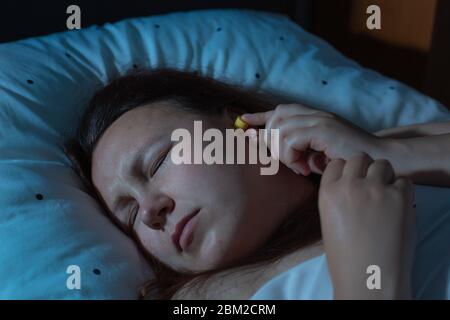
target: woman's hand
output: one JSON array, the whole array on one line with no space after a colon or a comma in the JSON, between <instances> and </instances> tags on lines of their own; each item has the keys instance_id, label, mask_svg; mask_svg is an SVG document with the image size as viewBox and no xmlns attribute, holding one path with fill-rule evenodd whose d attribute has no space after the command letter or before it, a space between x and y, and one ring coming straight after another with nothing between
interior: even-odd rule
<instances>
[{"instance_id":1,"label":"woman's hand","mask_svg":"<svg viewBox=\"0 0 450 320\"><path fill-rule=\"evenodd\" d=\"M358 152L365 152L373 156L377 154L382 147L382 139L367 132L347 121L331 113L305 107L299 104L280 104L272 111L242 115L242 119L252 126L259 126L264 125L270 135L270 129L279 129L279 157L280 161L297 173L307 175L311 172L322 173L330 159L340 158L345 159ZM271 148L269 141L265 143Z\"/></svg>"},{"instance_id":2,"label":"woman's hand","mask_svg":"<svg viewBox=\"0 0 450 320\"><path fill-rule=\"evenodd\" d=\"M414 243L415 216L413 207L414 191L411 181L406 178L396 178L390 163L383 159L373 161L366 153L353 155L348 161L337 159L329 163L322 177L319 192L319 208L323 240L333 285L335 298L342 299L406 299L411 298L411 286L410 282ZM381 289L369 290L367 286L367 269L371 264L380 267Z\"/></svg>"}]
</instances>

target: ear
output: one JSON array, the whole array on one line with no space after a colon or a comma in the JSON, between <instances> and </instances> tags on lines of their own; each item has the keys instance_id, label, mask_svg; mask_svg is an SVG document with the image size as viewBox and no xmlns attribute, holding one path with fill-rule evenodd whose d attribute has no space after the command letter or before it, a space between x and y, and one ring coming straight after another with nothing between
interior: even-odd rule
<instances>
[{"instance_id":1,"label":"ear","mask_svg":"<svg viewBox=\"0 0 450 320\"><path fill-rule=\"evenodd\" d=\"M235 121L238 116L244 113L243 111L231 106L229 107L225 107L223 112L223 116L224 116L227 123L230 123L231 127L233 127Z\"/></svg>"}]
</instances>

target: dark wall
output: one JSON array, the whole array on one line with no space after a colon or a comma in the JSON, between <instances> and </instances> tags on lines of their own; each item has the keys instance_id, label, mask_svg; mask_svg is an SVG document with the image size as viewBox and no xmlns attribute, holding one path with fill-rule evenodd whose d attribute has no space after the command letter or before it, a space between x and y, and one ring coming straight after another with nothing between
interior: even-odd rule
<instances>
[{"instance_id":1,"label":"dark wall","mask_svg":"<svg viewBox=\"0 0 450 320\"><path fill-rule=\"evenodd\" d=\"M81 23L83 28L95 24L100 25L106 22L113 22L127 18L161 14L176 11L185 11L198 9L221 8L236 8L260 10L280 13L290 16L293 20L297 20L304 26L311 17L309 0L276 0L247 0L243 1L223 0L192 0L162 1L140 0L113 1L107 0L44 0L36 1L2 0L0 4L0 43L31 37L43 35L66 30L66 20L68 16L66 9L70 4L77 4L81 10Z\"/></svg>"},{"instance_id":2,"label":"dark wall","mask_svg":"<svg viewBox=\"0 0 450 320\"><path fill-rule=\"evenodd\" d=\"M446 0L440 0L437 7L434 25L432 44L427 66L424 90L425 92L441 101L450 109L450 1Z\"/></svg>"},{"instance_id":3,"label":"dark wall","mask_svg":"<svg viewBox=\"0 0 450 320\"><path fill-rule=\"evenodd\" d=\"M370 36L366 33L356 33L351 30L350 22L355 19L351 14L365 14L365 12L355 13L352 6L356 0L341 0L337 1L321 0L314 0L313 32L330 43L337 49L348 57L357 61L365 67L376 70L388 76L398 80L440 101L450 109L450 49L450 0L437 0L437 6L432 21L433 28L429 31L432 38L431 48L427 51L388 42ZM408 16L407 12L398 11L390 9L389 17L396 19L385 32L394 32L403 27ZM404 0L384 0L389 2L408 3ZM376 2L380 3L385 2L380 0L366 1L372 3ZM423 5L431 5L431 2L423 1ZM386 18L387 14L382 12L382 19ZM410 35L414 39L414 34Z\"/></svg>"}]
</instances>

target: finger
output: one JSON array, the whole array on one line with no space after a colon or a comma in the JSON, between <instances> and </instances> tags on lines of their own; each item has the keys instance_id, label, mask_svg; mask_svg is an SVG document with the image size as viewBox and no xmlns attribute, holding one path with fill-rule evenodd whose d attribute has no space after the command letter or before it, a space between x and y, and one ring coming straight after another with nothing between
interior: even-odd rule
<instances>
[{"instance_id":1,"label":"finger","mask_svg":"<svg viewBox=\"0 0 450 320\"><path fill-rule=\"evenodd\" d=\"M324 115L323 117L321 112L311 109L309 114L298 114L298 107L293 109L292 105L282 105L286 108L278 108L271 112L251 114L250 116L255 116L256 120L250 124L252 125L261 124L265 121L265 127L266 131L270 136L272 129L279 130L281 139L291 134L291 131L304 127L311 127L323 121ZM271 149L271 141L265 136L264 140L268 148ZM296 111L296 115L292 113Z\"/></svg>"},{"instance_id":2,"label":"finger","mask_svg":"<svg viewBox=\"0 0 450 320\"><path fill-rule=\"evenodd\" d=\"M272 158L279 160L288 167L298 174L309 175L311 171L307 163L306 156L301 152L289 147L289 145L284 141L280 141L279 134L279 129L266 130L258 137L263 140L263 147L269 149Z\"/></svg>"},{"instance_id":3,"label":"finger","mask_svg":"<svg viewBox=\"0 0 450 320\"><path fill-rule=\"evenodd\" d=\"M373 161L373 160L367 153L363 152L359 153L357 153L350 157L347 161L343 174L344 176L355 177L366 177L367 172L368 168Z\"/></svg>"},{"instance_id":4,"label":"finger","mask_svg":"<svg viewBox=\"0 0 450 320\"><path fill-rule=\"evenodd\" d=\"M415 199L414 188L414 186L412 182L408 177L404 177L400 176L401 177L397 177L394 183L392 184L396 187L406 192L410 197L411 203L414 203Z\"/></svg>"},{"instance_id":5,"label":"finger","mask_svg":"<svg viewBox=\"0 0 450 320\"><path fill-rule=\"evenodd\" d=\"M313 125L309 127L302 127L293 129L287 134L283 133L285 141L290 147L300 151L305 151L309 149L313 151L320 152L324 152L329 145L321 142L321 136L323 133L319 127Z\"/></svg>"},{"instance_id":6,"label":"finger","mask_svg":"<svg viewBox=\"0 0 450 320\"><path fill-rule=\"evenodd\" d=\"M312 119L303 119L304 116L295 115L284 120L280 121L276 117L272 117L266 125L267 130L273 129L278 130L280 160L287 165L291 164L298 161L301 162L299 170L304 174L302 168L307 166L307 159L306 155L302 156L302 152L306 150L309 144L309 140L308 139L309 135L307 131ZM269 146L272 151L273 147L272 142Z\"/></svg>"},{"instance_id":7,"label":"finger","mask_svg":"<svg viewBox=\"0 0 450 320\"><path fill-rule=\"evenodd\" d=\"M250 124L255 125L262 125L266 123L272 117L283 119L295 115L309 115L316 114L322 116L331 116L331 114L325 112L317 109L310 108L300 104L279 104L275 109L267 112L249 113L243 114L241 117L242 119Z\"/></svg>"},{"instance_id":8,"label":"finger","mask_svg":"<svg viewBox=\"0 0 450 320\"><path fill-rule=\"evenodd\" d=\"M241 115L241 119L248 123L250 125L260 126L266 124L266 123L274 113L274 110L269 110L271 111L264 112L252 113L248 113Z\"/></svg>"},{"instance_id":9,"label":"finger","mask_svg":"<svg viewBox=\"0 0 450 320\"><path fill-rule=\"evenodd\" d=\"M298 174L303 174L301 175L307 176L311 173L311 169L307 162L307 156L308 158L307 152L297 152L298 154L296 160L287 164L288 167Z\"/></svg>"},{"instance_id":10,"label":"finger","mask_svg":"<svg viewBox=\"0 0 450 320\"><path fill-rule=\"evenodd\" d=\"M324 119L313 115L294 115L287 118L282 121L278 121L271 123L272 128L279 128L281 137L287 136L291 134L291 132L299 128L308 128L318 124Z\"/></svg>"},{"instance_id":11,"label":"finger","mask_svg":"<svg viewBox=\"0 0 450 320\"><path fill-rule=\"evenodd\" d=\"M304 175L307 176L311 173L314 173L322 175L329 161L331 161L324 153L312 151L307 150L309 151L299 152L299 158L294 163L288 166L295 168L299 171Z\"/></svg>"},{"instance_id":12,"label":"finger","mask_svg":"<svg viewBox=\"0 0 450 320\"><path fill-rule=\"evenodd\" d=\"M259 135L259 139L262 139L262 147L267 148L270 150L271 157L278 160L298 174L309 175L311 170L307 164L307 160L305 155L303 155L303 152L291 147L287 136L283 139L280 138L279 129L270 129L270 131L266 128L263 133ZM299 131L303 128L298 128L297 131Z\"/></svg>"},{"instance_id":13,"label":"finger","mask_svg":"<svg viewBox=\"0 0 450 320\"><path fill-rule=\"evenodd\" d=\"M294 115L281 122L279 128L279 132L281 143L280 160L290 167L296 169L306 175L312 172L322 174L327 164L330 160L323 152L327 146L322 143L318 143L323 132L318 130L316 126L321 120L321 116L311 115ZM304 173L304 169L308 170L308 173Z\"/></svg>"},{"instance_id":14,"label":"finger","mask_svg":"<svg viewBox=\"0 0 450 320\"><path fill-rule=\"evenodd\" d=\"M375 180L381 181L381 182L390 184L393 183L395 177L393 168L391 164L388 160L384 159L377 159L370 165L367 171L367 177L369 177Z\"/></svg>"},{"instance_id":15,"label":"finger","mask_svg":"<svg viewBox=\"0 0 450 320\"><path fill-rule=\"evenodd\" d=\"M309 148L318 152L323 152L326 148L330 146L320 142L326 133L322 130L319 127L323 118L313 115L295 115L281 122L278 127L279 131L280 139L284 139L289 140L293 148L303 151ZM278 122L271 123L270 125L278 126Z\"/></svg>"},{"instance_id":16,"label":"finger","mask_svg":"<svg viewBox=\"0 0 450 320\"><path fill-rule=\"evenodd\" d=\"M309 175L311 171L308 161L307 155L300 151L306 151L310 145L311 142L317 132L313 126L321 121L321 117L314 115L299 115L297 110L297 114L282 118L286 115L282 113L281 108L277 108L266 123L265 127L264 140L265 145L269 148L276 159L278 159L297 173L301 173L304 175ZM273 131L278 131L278 139L272 140L267 137L274 136ZM284 108L284 112L288 112L293 111L288 108ZM316 171L322 173L321 169L316 168Z\"/></svg>"},{"instance_id":17,"label":"finger","mask_svg":"<svg viewBox=\"0 0 450 320\"><path fill-rule=\"evenodd\" d=\"M321 182L320 184L321 186L336 181L340 179L343 173L344 168L346 163L345 160L341 159L337 158L339 159L334 159L329 162L321 178Z\"/></svg>"},{"instance_id":18,"label":"finger","mask_svg":"<svg viewBox=\"0 0 450 320\"><path fill-rule=\"evenodd\" d=\"M296 103L297 104L280 104L274 109L276 113L277 113L282 117L288 117L294 115L308 115L318 113L325 113L320 110L308 107L304 105Z\"/></svg>"},{"instance_id":19,"label":"finger","mask_svg":"<svg viewBox=\"0 0 450 320\"><path fill-rule=\"evenodd\" d=\"M323 174L324 171L327 165L330 160L324 153L320 152L310 152L308 153L307 154L307 158L306 162L310 168L311 172L318 174Z\"/></svg>"},{"instance_id":20,"label":"finger","mask_svg":"<svg viewBox=\"0 0 450 320\"><path fill-rule=\"evenodd\" d=\"M282 145L281 161L289 166L294 167L304 175L308 175L313 172L322 174L324 167L323 165L318 165L320 159L315 158L314 154L323 150L316 150L312 149L312 142L316 131L312 128L297 128L291 132L288 136L285 136Z\"/></svg>"},{"instance_id":21,"label":"finger","mask_svg":"<svg viewBox=\"0 0 450 320\"><path fill-rule=\"evenodd\" d=\"M412 209L414 209L414 205L416 201L415 198L415 190L414 185L411 179L407 177L397 177L392 185L402 191L410 205Z\"/></svg>"}]
</instances>

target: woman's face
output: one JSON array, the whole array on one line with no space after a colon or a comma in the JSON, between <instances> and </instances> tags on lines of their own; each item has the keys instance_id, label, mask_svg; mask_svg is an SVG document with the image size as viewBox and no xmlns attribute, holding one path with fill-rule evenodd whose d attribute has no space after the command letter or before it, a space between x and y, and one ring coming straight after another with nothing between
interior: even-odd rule
<instances>
[{"instance_id":1,"label":"woman's face","mask_svg":"<svg viewBox=\"0 0 450 320\"><path fill-rule=\"evenodd\" d=\"M103 201L119 223L127 226L130 214L133 229L145 249L165 264L180 272L199 272L224 266L251 253L261 247L289 213L301 206L316 186L307 178L297 175L281 164L277 175L260 175L260 164L174 164L170 158L171 134L175 129L186 128L193 136L194 120L202 120L202 129L216 128L224 132L233 125L235 114L226 112L215 117L198 116L176 108L173 102L157 102L127 111L105 131L95 148L92 161L92 180ZM172 239L178 223L190 214L196 214L186 226L185 231L192 229L190 240L184 236L180 239L184 246L182 250ZM137 155L141 156L135 165L134 159Z\"/></svg>"}]
</instances>

